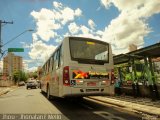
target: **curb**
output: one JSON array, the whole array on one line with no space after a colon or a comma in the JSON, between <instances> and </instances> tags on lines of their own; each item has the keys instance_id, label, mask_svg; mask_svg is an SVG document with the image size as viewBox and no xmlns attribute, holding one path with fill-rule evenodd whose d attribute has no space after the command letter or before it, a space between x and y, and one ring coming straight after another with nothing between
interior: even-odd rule
<instances>
[{"instance_id":1,"label":"curb","mask_svg":"<svg viewBox=\"0 0 160 120\"><path fill-rule=\"evenodd\" d=\"M15 89L19 87L17 86L12 86L10 87L9 87L1 91L0 92L0 96L6 94L11 91L15 90Z\"/></svg>"},{"instance_id":2,"label":"curb","mask_svg":"<svg viewBox=\"0 0 160 120\"><path fill-rule=\"evenodd\" d=\"M118 100L114 100L110 98L106 98L100 97L102 98L98 97L100 98L96 97L88 97L88 98L99 101L101 102L110 104L115 105L119 107L129 108L136 111L152 115L160 116L160 108L150 106L142 105L134 103L129 102L125 102Z\"/></svg>"},{"instance_id":3,"label":"curb","mask_svg":"<svg viewBox=\"0 0 160 120\"><path fill-rule=\"evenodd\" d=\"M0 96L8 93L11 89L9 88L7 88L1 91L0 92Z\"/></svg>"}]
</instances>

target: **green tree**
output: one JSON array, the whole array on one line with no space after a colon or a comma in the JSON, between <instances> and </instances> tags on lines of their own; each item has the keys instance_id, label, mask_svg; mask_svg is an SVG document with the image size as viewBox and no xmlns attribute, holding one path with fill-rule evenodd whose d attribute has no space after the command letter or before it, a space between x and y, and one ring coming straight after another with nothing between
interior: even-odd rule
<instances>
[{"instance_id":1,"label":"green tree","mask_svg":"<svg viewBox=\"0 0 160 120\"><path fill-rule=\"evenodd\" d=\"M37 72L34 72L32 77L35 79L38 77Z\"/></svg>"},{"instance_id":2,"label":"green tree","mask_svg":"<svg viewBox=\"0 0 160 120\"><path fill-rule=\"evenodd\" d=\"M13 74L13 78L15 83L17 83L19 78L19 72L17 71L16 70Z\"/></svg>"},{"instance_id":3,"label":"green tree","mask_svg":"<svg viewBox=\"0 0 160 120\"><path fill-rule=\"evenodd\" d=\"M26 81L28 78L26 73L22 71L15 71L13 74L13 78L15 82L16 83L20 81Z\"/></svg>"}]
</instances>

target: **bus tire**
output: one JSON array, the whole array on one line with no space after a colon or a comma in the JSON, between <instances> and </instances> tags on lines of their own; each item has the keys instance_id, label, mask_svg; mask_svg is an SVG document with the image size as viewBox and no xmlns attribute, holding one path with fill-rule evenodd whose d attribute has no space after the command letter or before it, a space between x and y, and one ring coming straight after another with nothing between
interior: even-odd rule
<instances>
[{"instance_id":1,"label":"bus tire","mask_svg":"<svg viewBox=\"0 0 160 120\"><path fill-rule=\"evenodd\" d=\"M75 97L75 100L78 101L83 101L83 97L81 96L79 97Z\"/></svg>"},{"instance_id":2,"label":"bus tire","mask_svg":"<svg viewBox=\"0 0 160 120\"><path fill-rule=\"evenodd\" d=\"M46 93L41 89L41 93L44 94Z\"/></svg>"}]
</instances>

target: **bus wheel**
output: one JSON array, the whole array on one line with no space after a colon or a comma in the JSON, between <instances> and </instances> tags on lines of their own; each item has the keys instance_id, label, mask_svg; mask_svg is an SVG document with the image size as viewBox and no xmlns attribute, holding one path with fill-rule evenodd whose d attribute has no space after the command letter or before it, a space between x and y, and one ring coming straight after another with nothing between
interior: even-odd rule
<instances>
[{"instance_id":1,"label":"bus wheel","mask_svg":"<svg viewBox=\"0 0 160 120\"><path fill-rule=\"evenodd\" d=\"M47 91L47 99L50 100L51 100L50 89L49 90L49 86L48 84Z\"/></svg>"},{"instance_id":2,"label":"bus wheel","mask_svg":"<svg viewBox=\"0 0 160 120\"><path fill-rule=\"evenodd\" d=\"M45 93L41 88L41 92L44 96Z\"/></svg>"}]
</instances>

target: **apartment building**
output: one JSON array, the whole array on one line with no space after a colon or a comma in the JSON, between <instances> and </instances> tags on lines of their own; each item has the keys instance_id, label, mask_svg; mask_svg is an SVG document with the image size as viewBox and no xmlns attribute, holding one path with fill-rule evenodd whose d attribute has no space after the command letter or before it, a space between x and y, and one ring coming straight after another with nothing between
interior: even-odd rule
<instances>
[{"instance_id":1,"label":"apartment building","mask_svg":"<svg viewBox=\"0 0 160 120\"><path fill-rule=\"evenodd\" d=\"M129 47L129 52L131 52L137 50L137 45L133 44L130 44Z\"/></svg>"},{"instance_id":2,"label":"apartment building","mask_svg":"<svg viewBox=\"0 0 160 120\"><path fill-rule=\"evenodd\" d=\"M23 69L23 65L22 62L23 60L21 56L18 56L14 55L14 53L9 52L7 56L4 57L3 62L3 75L10 76L16 71L19 71Z\"/></svg>"}]
</instances>

